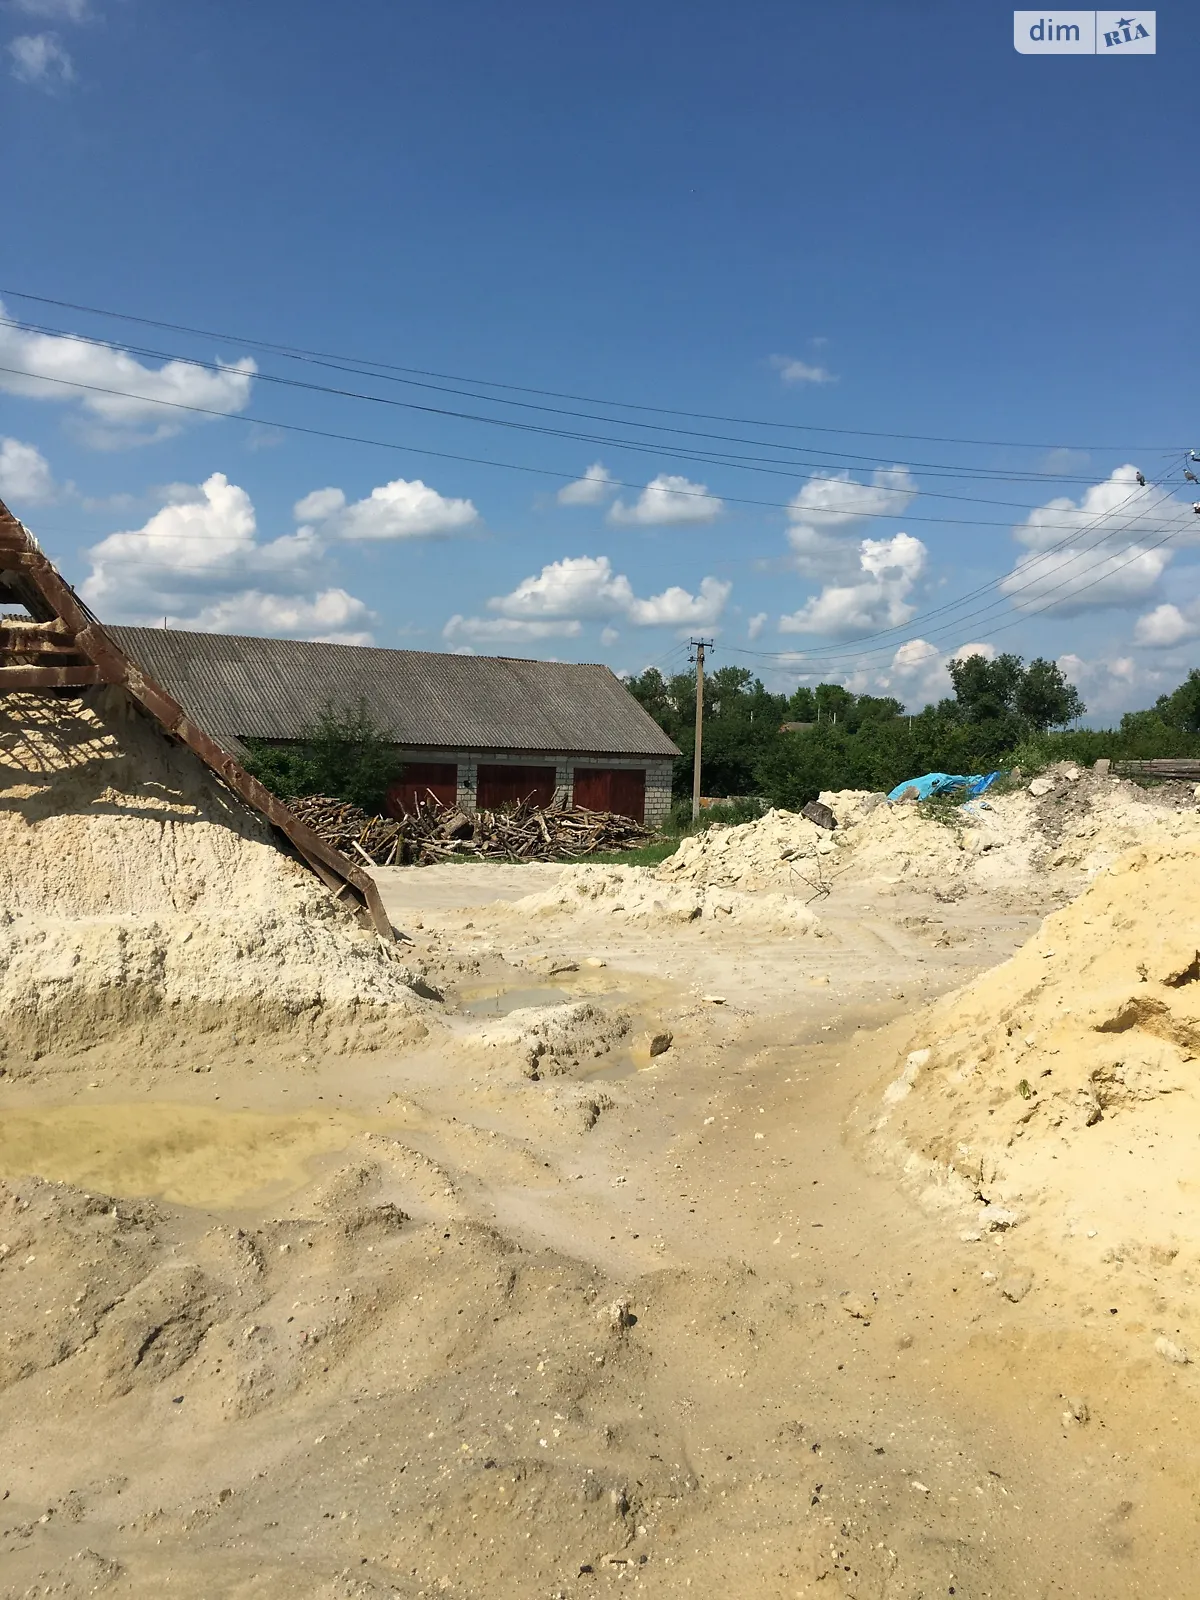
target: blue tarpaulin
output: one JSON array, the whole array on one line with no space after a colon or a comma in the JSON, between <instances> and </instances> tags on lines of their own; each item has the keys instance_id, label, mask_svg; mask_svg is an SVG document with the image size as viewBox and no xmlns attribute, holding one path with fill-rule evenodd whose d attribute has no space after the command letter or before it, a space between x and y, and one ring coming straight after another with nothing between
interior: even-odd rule
<instances>
[{"instance_id":1,"label":"blue tarpaulin","mask_svg":"<svg viewBox=\"0 0 1200 1600\"><path fill-rule=\"evenodd\" d=\"M891 803L910 798L923 800L956 788L966 788L972 797L982 795L1002 775L999 770L983 775L953 775L937 772L924 775L901 783L886 796Z\"/></svg>"}]
</instances>

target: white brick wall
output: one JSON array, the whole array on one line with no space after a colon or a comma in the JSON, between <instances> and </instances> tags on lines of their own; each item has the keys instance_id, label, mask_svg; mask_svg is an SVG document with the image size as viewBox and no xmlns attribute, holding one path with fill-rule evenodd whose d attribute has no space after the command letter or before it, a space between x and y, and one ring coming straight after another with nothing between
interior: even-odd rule
<instances>
[{"instance_id":1,"label":"white brick wall","mask_svg":"<svg viewBox=\"0 0 1200 1600\"><path fill-rule=\"evenodd\" d=\"M668 760L658 760L647 763L646 776L646 812L645 819L648 826L660 827L664 822L672 804L673 761Z\"/></svg>"},{"instance_id":2,"label":"white brick wall","mask_svg":"<svg viewBox=\"0 0 1200 1600\"><path fill-rule=\"evenodd\" d=\"M475 807L475 793L477 782L477 761L469 756L458 756L457 800L460 810L473 814Z\"/></svg>"}]
</instances>

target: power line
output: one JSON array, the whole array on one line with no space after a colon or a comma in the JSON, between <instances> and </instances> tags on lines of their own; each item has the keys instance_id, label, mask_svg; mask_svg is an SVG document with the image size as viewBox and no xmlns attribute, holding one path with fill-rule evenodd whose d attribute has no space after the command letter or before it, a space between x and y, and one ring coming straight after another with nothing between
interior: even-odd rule
<instances>
[{"instance_id":1,"label":"power line","mask_svg":"<svg viewBox=\"0 0 1200 1600\"><path fill-rule=\"evenodd\" d=\"M133 394L126 390L41 374L30 374L24 369L0 365L0 372L85 392L108 395L182 412L250 424L308 436L354 443L401 453L453 461L550 478L562 482L575 481L575 474L566 472L391 441L386 441L263 417L244 412L233 412L150 396ZM672 498L719 499L727 503L790 511L791 503L727 494L715 495L706 490L672 488L667 492ZM914 515L904 512L905 521L963 527L963 518ZM861 521L889 514L821 508L819 516L844 516ZM970 527L1011 527L1011 519L971 518ZM609 478L612 488L641 492L647 485ZM1018 504L1013 508L1026 511L1038 508Z\"/></svg>"},{"instance_id":2,"label":"power line","mask_svg":"<svg viewBox=\"0 0 1200 1600\"><path fill-rule=\"evenodd\" d=\"M1154 544L1138 551L1123 562L1102 573L1090 582L1073 589L1065 598L1069 600L1095 586L1107 577L1129 565L1151 551L1167 543L1179 530L1172 530ZM791 652L757 652L729 645L721 647L732 654L775 659L796 665L813 659L815 652L798 650ZM896 647L888 644L866 652L856 651L823 658L813 664L837 669L840 662L849 662L860 666L864 656L877 655L892 650ZM1052 601L1045 605L1029 608L1016 618L986 631L977 630L982 641L1023 623L1029 617L1054 608L1060 601ZM181 577L188 576L177 568L143 561L134 558L124 560L123 564L136 566L146 569L168 572ZM934 632L935 636L944 635L952 628L956 630L970 617L963 617L939 626ZM1066 579L1044 591L1044 595L1053 594L1075 580ZM941 646L926 640L929 656L939 654ZM664 663L670 659L680 647L676 646L658 661ZM909 623L901 625L896 631L911 629L917 619L910 619ZM1106 564L1103 560L1089 566L1084 571L1092 571ZM992 605L973 615L980 615L997 608Z\"/></svg>"},{"instance_id":3,"label":"power line","mask_svg":"<svg viewBox=\"0 0 1200 1600\"><path fill-rule=\"evenodd\" d=\"M904 622L864 635L852 642L856 645L868 644L873 640L911 631L935 617L949 613L1003 583L1004 579L993 579L966 594L924 613L920 613ZM1091 553L1115 535L1126 532L1134 525L1134 519L1116 527L1103 525L1117 512L1115 508L1095 518L1089 527L1075 530L1053 545L1031 557L1023 570L1028 573L1029 569L1075 543L1088 533L1100 529L1100 536L1093 545L1086 547L1081 554ZM1003 600L957 618L948 618L945 626L957 628L974 617L986 614L1011 596L1037 584L1041 579L1030 577L1026 582L1014 585L1003 593ZM845 657L843 646L813 646L803 653L808 657ZM854 659L861 659L863 655L875 655L894 648L894 643L865 651L856 651ZM746 651L742 653L766 657L781 655L791 658L796 652L756 652ZM1142 513L1150 512L1172 498L1169 490ZM1143 530L1148 534L1162 534L1161 528ZM1179 530L1167 530L1167 539ZM1161 482L1146 488L1160 488Z\"/></svg>"},{"instance_id":4,"label":"power line","mask_svg":"<svg viewBox=\"0 0 1200 1600\"><path fill-rule=\"evenodd\" d=\"M225 340L300 359L316 361L344 361L362 368L486 387L516 393L668 416L798 432L813 432L845 437L873 438L997 448L1151 452L1165 449L1163 445L1099 444L1069 444L1060 440L1052 443L940 436L833 427L826 425L790 423L650 405L638 402L607 399L573 393L453 374L322 351L187 325L40 295L13 288L0 288L0 294L31 302L200 337ZM1168 446L1170 452L1187 446Z\"/></svg>"},{"instance_id":5,"label":"power line","mask_svg":"<svg viewBox=\"0 0 1200 1600\"><path fill-rule=\"evenodd\" d=\"M1089 583L1078 586L1065 598L1069 601L1140 558L1144 555L1168 542L1178 530L1173 530L1155 544L1141 550L1123 562L1096 577ZM1062 601L1052 601L1045 605L1030 607L1011 620L987 630L979 630L979 641L986 640L1023 623L1030 617L1055 608ZM836 666L841 661L861 664L863 652L852 652L833 658L826 658L816 664L823 666ZM771 653L774 658L788 660L796 666L811 657L811 652L798 651ZM950 627L957 629L964 618L934 630L935 635L945 634ZM752 652L733 646L724 646L732 653L750 655L767 653ZM929 644L929 657L940 653L941 646L930 641L923 641ZM1072 580L1064 580L1043 593L1051 594ZM1093 570L1105 562L1099 562L1085 570ZM869 655L881 653L879 649L864 653ZM880 648L886 650L892 646Z\"/></svg>"},{"instance_id":6,"label":"power line","mask_svg":"<svg viewBox=\"0 0 1200 1600\"><path fill-rule=\"evenodd\" d=\"M647 671L654 669L666 672L668 663L681 654L686 658L689 647L685 641L677 641L671 648L655 659L645 664L642 670Z\"/></svg>"},{"instance_id":7,"label":"power line","mask_svg":"<svg viewBox=\"0 0 1200 1600\"><path fill-rule=\"evenodd\" d=\"M249 376L280 385L479 422L549 433L602 447L641 449L644 453L687 454L687 458L722 465L761 461L767 468L795 468L817 474L847 471L841 462L852 461L860 471L867 465L879 469L879 457L833 451L828 453L841 457L840 463L795 459L795 447L764 440L630 420L507 399L470 390L429 383L313 357L292 357L334 370L424 388L456 396L509 405L624 427L634 427L791 453L791 459L748 457L672 445L659 447L639 441L586 434L565 430L545 430L496 418L390 400L384 397L312 383L258 370ZM183 363L221 375L236 370L228 364L140 345L112 342L68 330L0 316L0 325L45 337L73 341L154 360ZM1090 476L956 466L948 463L911 461L892 464L957 481L988 481L1043 484L1093 481Z\"/></svg>"},{"instance_id":8,"label":"power line","mask_svg":"<svg viewBox=\"0 0 1200 1600\"><path fill-rule=\"evenodd\" d=\"M861 661L864 655L879 655L896 647L892 643L885 646L881 645L866 651L856 649L852 655L847 653L847 646L816 646L804 651L758 652L731 646L724 647L739 654L766 659L794 660L798 654L806 659L820 659L833 666L839 659ZM913 628L920 626L935 616L953 611L971 599L993 587L1002 580L993 580L969 593L928 612L909 619L905 622L862 636L858 641L851 641L856 645L867 644L873 639L883 638L903 632L911 632ZM1038 580L1031 578L1025 583L1017 585L1005 592L1004 598L974 612L949 620L935 631L942 634L950 627L957 629L974 617L986 615L1014 594L1033 586ZM142 569L170 573L180 578L187 577L187 570L168 563L156 563L137 556L115 555L114 559ZM1076 541L1091 528L1073 530L1063 540L1032 557L1027 567L1047 559L1058 550ZM1110 526L1102 529L1101 536L1086 554L1111 539L1114 534L1126 531L1133 525L1132 521L1115 528ZM1165 536L1145 551L1140 551L1120 566L1127 565L1149 550L1158 548L1172 537L1177 530L1168 530ZM195 539L197 535L184 533L180 534L157 533L150 536L151 540L168 538ZM230 552L230 560L239 561L242 556L249 557L260 548L252 545L243 552ZM1113 516L1114 511L1106 511L1093 519L1092 528L1098 527ZM1169 490L1147 510L1153 509L1172 498ZM1046 593L1052 593L1065 586L1072 579L1065 579ZM287 570L301 572L299 567L287 569L276 567L271 569L275 574ZM1088 571L1105 564L1103 560L1083 570ZM68 380L48 380L69 383L71 387L93 387L76 385ZM1095 583L1082 586L1077 592L1093 587ZM172 402L160 402L172 407L179 403ZM1162 529L1148 530L1146 532L1161 533ZM212 575L214 569L208 568L207 575ZM1159 481L1152 488L1162 487ZM1044 606L1036 610L1050 609ZM200 408L182 407L189 410ZM1102 581L1103 575L1094 582ZM1118 567L1112 571L1122 570Z\"/></svg>"},{"instance_id":9,"label":"power line","mask_svg":"<svg viewBox=\"0 0 1200 1600\"><path fill-rule=\"evenodd\" d=\"M367 444L379 448L387 448L434 456L445 459L461 460L508 470L522 471L569 481L571 475L523 465L465 456L449 452L429 450L421 447L398 445L392 442L364 439L327 430L309 428L298 424L282 423L238 413L231 413L148 396L132 395L127 391L80 383L73 380L56 378L12 368L0 368L4 371L36 381L58 383L70 388L113 395L121 398L138 400L146 404L216 417L234 417L238 420L321 437L326 437ZM514 422L510 419L495 418L455 412L440 408L419 406L413 403L397 401L383 397L365 394L355 391L342 390L270 374L258 373L260 378L286 386L299 388L344 398L352 398L440 415L452 416L459 420L478 421L553 436L581 439L594 444L608 445L618 448L633 448L647 453L660 447L640 444L636 441L601 438ZM1090 528L1085 526L1072 531L1056 544L1032 557L1026 565L1026 569L1049 558L1053 553L1079 540ZM160 351L137 351L142 354L158 359L183 362L203 369L225 373L231 369L218 363L206 363ZM91 339L86 336L36 328L32 325L19 323L10 319L0 319L0 323L7 321L9 325L43 333L49 332L56 337L64 337L95 345L102 344L104 348L115 348L103 341ZM954 611L976 595L984 593L999 580L995 580L924 615L928 618ZM901 624L866 635L858 642L865 643L875 638L882 638L911 629L925 619L919 616ZM921 490L933 497L948 499L959 499L980 504L1008 505L1015 509L1028 511L1030 508L1022 504L998 501L990 501L977 497L944 495L931 490ZM695 452L685 452L688 459L703 461L708 464L742 466L737 458L705 455ZM733 503L764 506L779 509L792 509L791 503L779 503L734 496L723 496ZM812 508L815 515L837 515L863 519L861 510L830 508ZM976 616L988 615L1001 601L956 619L944 625L956 627ZM931 523L958 523L960 519L914 516L905 520ZM698 489L669 491L682 497L718 498ZM802 653L807 657L828 655L838 648L831 646L819 646ZM790 658L796 652L760 652L738 651L743 654ZM1113 533L1124 530L1109 527L1104 530L1096 545L1089 548L1098 548L1099 544L1111 539ZM1017 585L1006 592L1006 598L1012 594L1033 586L1038 580L1031 578L1026 583ZM641 489L641 485L610 480L614 488ZM883 493L908 494L908 489L893 490L881 485L870 486ZM1092 528L1110 518L1114 513L1109 510L1093 521ZM151 537L166 538L194 538L195 535L183 534L179 535L159 534ZM766 470L782 474L781 466L763 461ZM1147 547L1154 550L1174 536L1171 531L1157 544ZM981 518L976 526L1002 526L1006 524L997 522L984 522ZM1103 574L1092 583L1083 585L1077 592L1093 587L1095 582L1103 581ZM1059 515L1084 515L1083 511L1061 511ZM1048 593L1064 587L1073 580L1065 579ZM178 568L160 564L160 570L179 572ZM1171 498L1170 491L1154 504L1159 505ZM705 415L698 413L666 413L670 414L696 416ZM877 654L886 647L881 646L866 654ZM136 564L148 566L156 565L135 559ZM883 511L869 514L876 517L890 514ZM888 437L929 437L915 435L909 436L896 435ZM985 443L989 441L942 441L947 442L973 442ZM849 432L852 430L817 430L822 431ZM132 318L140 322L149 322L150 319ZM102 315L120 315L116 313L98 312ZM620 419L608 419L604 421L616 420L619 425L624 425ZM624 402L594 402L599 403L624 404ZM661 412L661 408L642 408ZM152 324L156 326L178 326L167 324ZM196 330L180 329L179 331L200 332ZM238 552L233 552L233 559L237 560ZM936 464L926 464L931 470ZM246 556L252 554L252 550L246 550ZM1138 559L1136 553L1129 561ZM1102 561L1096 565L1103 566L1106 562ZM96 308L76 307L84 310ZM551 393L553 391L528 391ZM774 449L783 447L767 446ZM759 470L754 467L749 470ZM1119 567L1110 570L1116 571Z\"/></svg>"},{"instance_id":10,"label":"power line","mask_svg":"<svg viewBox=\"0 0 1200 1600\"><path fill-rule=\"evenodd\" d=\"M938 628L943 631L949 627L958 628L975 618L986 616L1001 607L1015 595L1036 587L1042 582L1042 577L1031 575L1031 569L1063 550L1072 546L1077 535L1062 540L1029 558L1024 567L1017 569L1017 574L1024 575L1026 580L1003 587L1005 579L996 579L954 602L949 602L905 624L883 631L893 633L908 631L918 620L923 623L935 616L943 615L947 618ZM1117 535L1128 532L1135 524L1131 521L1117 527L1101 528L1099 537L1090 545L1081 547L1078 556L1094 553ZM955 616L946 615L971 599L996 587L1001 587L1001 598L973 611ZM1082 570L1089 571L1105 564L1106 556ZM1159 544L1167 542L1178 530L1169 528ZM1147 534L1163 534L1162 528L1142 530ZM1072 581L1069 577L1053 588L1059 588ZM889 646L877 646L878 650L892 648ZM1160 546L1156 544L1146 547L1152 550ZM1171 498L1168 493L1162 500Z\"/></svg>"},{"instance_id":11,"label":"power line","mask_svg":"<svg viewBox=\"0 0 1200 1600\"><path fill-rule=\"evenodd\" d=\"M689 463L791 478L808 471L818 481L845 481L821 476L822 472L835 470L826 463L808 462L787 463L767 458L700 450L687 446L633 440L435 406L258 371L245 377L282 387L459 421L463 421L586 444L592 447L626 450L659 458L672 457ZM229 365L138 346L118 346L87 336L39 328L0 317L0 324L45 335L162 361L182 363L223 377L237 372ZM1026 501L1014 502L923 488L919 491L929 497L966 504L995 506L1026 512L1032 509ZM918 492L915 485L895 487L876 483L856 486L878 495L904 498L906 503ZM796 508L795 517L807 509L813 517L838 516L859 519L865 516L861 509L813 506ZM0 368L3 372L18 372L28 380L65 383L69 380L21 369ZM972 482L987 481L983 474L963 474L939 470L940 476ZM877 516L905 516L904 507L892 513L885 509L869 514ZM149 396L128 396L150 404L168 404ZM1025 479L1001 478L1005 483L1030 481ZM896 463L906 469L918 464ZM219 414L236 417L236 411ZM958 520L915 518L909 520Z\"/></svg>"}]
</instances>

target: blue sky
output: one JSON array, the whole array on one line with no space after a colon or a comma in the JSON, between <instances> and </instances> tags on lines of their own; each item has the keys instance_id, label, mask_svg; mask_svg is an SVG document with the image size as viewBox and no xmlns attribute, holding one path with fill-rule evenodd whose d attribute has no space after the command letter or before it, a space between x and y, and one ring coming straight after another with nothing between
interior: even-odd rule
<instances>
[{"instance_id":1,"label":"blue sky","mask_svg":"<svg viewBox=\"0 0 1200 1600\"><path fill-rule=\"evenodd\" d=\"M1098 716L1147 702L1200 658L1200 529L1182 453L1200 442L1195 322L1198 32L1182 6L1158 10L1158 54L1125 61L1016 55L1009 8L928 0L685 6L428 3L154 5L148 0L8 0L0 6L0 109L6 224L0 258L0 490L105 619L603 661L621 670L683 665L691 633L717 637L717 661L750 665L776 687L831 677L921 703L944 690L946 656L967 644L1060 657ZM210 332L190 333L22 298L23 293ZM333 354L325 366L270 351L270 344Z\"/></svg>"}]
</instances>

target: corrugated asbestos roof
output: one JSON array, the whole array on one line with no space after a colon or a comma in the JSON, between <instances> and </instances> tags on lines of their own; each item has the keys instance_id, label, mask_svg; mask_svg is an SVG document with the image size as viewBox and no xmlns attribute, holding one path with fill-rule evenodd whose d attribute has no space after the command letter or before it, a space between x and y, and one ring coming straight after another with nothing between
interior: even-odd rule
<instances>
[{"instance_id":1,"label":"corrugated asbestos roof","mask_svg":"<svg viewBox=\"0 0 1200 1600\"><path fill-rule=\"evenodd\" d=\"M196 722L222 741L237 744L244 738L295 739L327 706L356 708L361 701L377 724L399 745L456 750L572 752L618 756L675 756L678 749L608 667L199 633L140 627L112 627L107 630L127 654L174 696Z\"/></svg>"}]
</instances>

